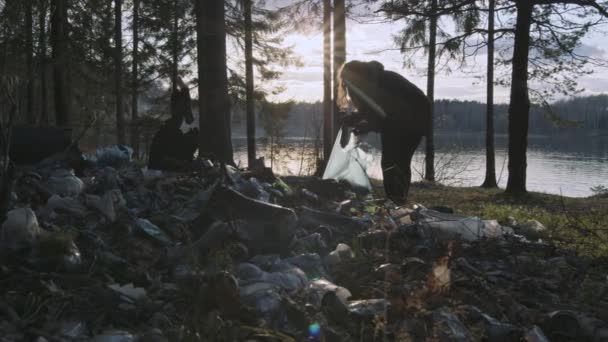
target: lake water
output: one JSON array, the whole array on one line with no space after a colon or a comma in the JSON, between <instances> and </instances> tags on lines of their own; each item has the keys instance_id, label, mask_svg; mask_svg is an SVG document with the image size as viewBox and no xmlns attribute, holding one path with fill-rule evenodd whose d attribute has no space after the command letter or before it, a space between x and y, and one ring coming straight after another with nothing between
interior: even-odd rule
<instances>
[{"instance_id":1,"label":"lake water","mask_svg":"<svg viewBox=\"0 0 608 342\"><path fill-rule=\"evenodd\" d=\"M589 188L600 185L608 186L608 137L587 137L583 136L571 137L546 137L530 136L528 146L527 190L576 197L585 197L594 194ZM478 186L483 182L485 174L485 137L481 134L440 134L436 134L436 179L445 185L466 186ZM313 140L301 138L282 138L280 147L274 149L273 171L282 175L308 175L315 171L315 151L322 146L316 146ZM496 136L496 172L499 186L505 188L508 176L507 165L507 148L508 140L506 136ZM370 143L368 149L374 159L368 169L368 176L375 178L382 178L378 137L371 134L366 140ZM420 180L424 169L424 140L414 158L412 163L413 181ZM233 140L235 152L235 160L246 166L246 139L237 138ZM265 157L267 166L270 166L270 148L262 141L258 141L258 155Z\"/></svg>"}]
</instances>

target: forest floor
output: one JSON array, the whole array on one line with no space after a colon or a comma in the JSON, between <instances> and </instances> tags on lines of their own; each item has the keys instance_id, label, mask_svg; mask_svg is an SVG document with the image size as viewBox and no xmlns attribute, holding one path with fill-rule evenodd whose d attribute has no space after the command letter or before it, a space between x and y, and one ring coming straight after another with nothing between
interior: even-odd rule
<instances>
[{"instance_id":1,"label":"forest floor","mask_svg":"<svg viewBox=\"0 0 608 342\"><path fill-rule=\"evenodd\" d=\"M8 217L0 235L0 308L0 341L234 341L419 341L436 340L547 341L608 340L608 281L606 221L608 198L579 199L533 193L517 198L504 195L500 190L449 187L424 183L413 183L408 205L399 207L383 197L380 184L376 183L373 194L361 194L345 183L311 177L275 177L270 170L238 170L209 162L193 173L165 173L143 170L119 150L109 149L95 157L94 164L78 177L61 165L41 165L18 172Z\"/></svg>"},{"instance_id":2,"label":"forest floor","mask_svg":"<svg viewBox=\"0 0 608 342\"><path fill-rule=\"evenodd\" d=\"M458 214L469 216L477 216L483 219L495 219L505 224L510 216L519 222L534 219L539 221L547 227L547 232L543 234L543 238L568 251L593 258L598 257L608 257L608 196L594 196L582 198L576 198L536 192L529 192L525 195L515 196L505 194L504 189L490 189L478 187L457 187L425 182L416 182L411 185L408 205L419 203L451 208ZM383 193L381 180L373 180L374 190L380 197Z\"/></svg>"}]
</instances>

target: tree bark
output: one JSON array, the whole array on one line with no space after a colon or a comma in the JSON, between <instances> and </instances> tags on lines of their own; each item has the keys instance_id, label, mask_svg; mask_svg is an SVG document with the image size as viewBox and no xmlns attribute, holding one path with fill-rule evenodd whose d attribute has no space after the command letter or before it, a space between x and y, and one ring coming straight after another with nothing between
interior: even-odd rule
<instances>
[{"instance_id":1,"label":"tree bark","mask_svg":"<svg viewBox=\"0 0 608 342\"><path fill-rule=\"evenodd\" d=\"M51 16L52 36L51 41L52 45L53 67L54 90L55 108L56 125L64 127L69 126L71 115L70 101L68 97L67 62L68 53L67 16L67 7L66 0L52 0Z\"/></svg>"},{"instance_id":2,"label":"tree bark","mask_svg":"<svg viewBox=\"0 0 608 342\"><path fill-rule=\"evenodd\" d=\"M333 105L334 113L338 113L337 96L338 74L346 59L346 47L345 6L345 0L334 0L333 25L333 47L334 51L333 62L333 78L334 82L333 91ZM333 126L334 140L340 127L339 123L337 121L339 116L335 115L333 117Z\"/></svg>"},{"instance_id":3,"label":"tree bark","mask_svg":"<svg viewBox=\"0 0 608 342\"><path fill-rule=\"evenodd\" d=\"M138 122L139 115L138 110L138 88L139 84L138 79L139 57L138 51L139 47L139 10L140 0L133 0L133 15L132 32L133 36L132 59L132 73L131 78L132 94L131 101L132 99L131 111L132 109L131 118L131 144L134 150L135 157L139 157L139 148L140 142Z\"/></svg>"},{"instance_id":4,"label":"tree bark","mask_svg":"<svg viewBox=\"0 0 608 342\"><path fill-rule=\"evenodd\" d=\"M15 168L13 163L7 158L8 162L8 165L4 167L3 175L0 179L0 222L4 222L6 220L8 211L9 211L11 199L11 194L13 189L15 172Z\"/></svg>"},{"instance_id":5,"label":"tree bark","mask_svg":"<svg viewBox=\"0 0 608 342\"><path fill-rule=\"evenodd\" d=\"M494 101L493 96L494 90L493 86L494 76L494 26L495 4L495 0L489 0L488 17L488 29L487 62L487 95L486 118L486 170L485 179L481 187L490 188L494 188L498 187L496 179L495 162L494 129Z\"/></svg>"},{"instance_id":6,"label":"tree bark","mask_svg":"<svg viewBox=\"0 0 608 342\"><path fill-rule=\"evenodd\" d=\"M36 119L33 108L34 98L34 81L33 77L34 71L34 63L33 59L34 55L33 46L33 0L26 0L25 5L25 24L26 36L25 43L27 72L26 79L26 120L28 124L36 124Z\"/></svg>"},{"instance_id":7,"label":"tree bark","mask_svg":"<svg viewBox=\"0 0 608 342\"><path fill-rule=\"evenodd\" d=\"M532 17L533 4L527 1L520 0L516 2L517 9L512 66L512 77L511 86L510 103L508 111L509 115L509 125L508 129L509 133L508 169L509 173L506 192L513 194L520 194L526 192L526 169L527 165L526 156L530 104L528 90L528 60L530 41L529 35Z\"/></svg>"},{"instance_id":8,"label":"tree bark","mask_svg":"<svg viewBox=\"0 0 608 342\"><path fill-rule=\"evenodd\" d=\"M118 144L126 144L126 139L123 96L122 91L123 91L122 82L123 75L122 64L123 64L122 59L123 54L122 51L122 0L115 0L115 62L114 60L115 68L115 91L116 113L117 137Z\"/></svg>"},{"instance_id":9,"label":"tree bark","mask_svg":"<svg viewBox=\"0 0 608 342\"><path fill-rule=\"evenodd\" d=\"M39 23L38 52L40 80L40 113L39 124L48 125L49 121L47 105L48 105L47 95L46 58L46 12L47 14L46 0L39 0L39 15L38 19Z\"/></svg>"},{"instance_id":10,"label":"tree bark","mask_svg":"<svg viewBox=\"0 0 608 342\"><path fill-rule=\"evenodd\" d=\"M331 61L331 0L324 0L323 5L323 33L324 37L323 54L323 82L324 87L323 100L323 107L324 127L323 125L324 159L326 164L331 154L334 134L332 108L332 84Z\"/></svg>"},{"instance_id":11,"label":"tree bark","mask_svg":"<svg viewBox=\"0 0 608 342\"><path fill-rule=\"evenodd\" d=\"M435 70L436 48L437 17L435 14L437 6L437 0L432 0L431 5L431 9L434 15L430 18L429 29L429 39L428 62L427 87L427 95L431 104L429 116L428 129L426 137L425 180L430 181L435 181L434 152L434 86Z\"/></svg>"},{"instance_id":12,"label":"tree bark","mask_svg":"<svg viewBox=\"0 0 608 342\"><path fill-rule=\"evenodd\" d=\"M171 36L172 44L172 57L171 74L172 90L172 94L176 92L177 86L178 68L179 60L178 62L179 54L179 27L178 4L178 0L174 0L172 31L172 38Z\"/></svg>"},{"instance_id":13,"label":"tree bark","mask_svg":"<svg viewBox=\"0 0 608 342\"><path fill-rule=\"evenodd\" d=\"M197 54L200 116L199 155L205 155L217 158L219 161L234 165L230 126L230 104L228 94L228 88L226 58L226 36L225 23L224 0L197 0Z\"/></svg>"},{"instance_id":14,"label":"tree bark","mask_svg":"<svg viewBox=\"0 0 608 342\"><path fill-rule=\"evenodd\" d=\"M256 158L256 147L255 142L256 138L255 125L254 98L253 52L252 51L253 36L252 27L252 0L244 0L245 38L245 54L246 76L246 105L247 127L247 140L248 162L249 166L253 165Z\"/></svg>"}]
</instances>

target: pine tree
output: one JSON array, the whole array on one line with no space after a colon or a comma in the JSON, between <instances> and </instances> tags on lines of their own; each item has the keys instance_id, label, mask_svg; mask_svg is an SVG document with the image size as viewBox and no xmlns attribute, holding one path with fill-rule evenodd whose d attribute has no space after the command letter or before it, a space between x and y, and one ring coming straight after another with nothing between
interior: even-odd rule
<instances>
[{"instance_id":1,"label":"pine tree","mask_svg":"<svg viewBox=\"0 0 608 342\"><path fill-rule=\"evenodd\" d=\"M33 108L34 100L34 66L33 27L33 0L25 0L25 30L26 37L25 41L26 57L26 66L27 70L26 77L26 119L29 124L36 124L36 119Z\"/></svg>"},{"instance_id":2,"label":"pine tree","mask_svg":"<svg viewBox=\"0 0 608 342\"><path fill-rule=\"evenodd\" d=\"M333 117L332 108L332 85L331 62L331 0L323 0L323 35L324 39L323 52L323 85L324 89L323 104L324 131L323 136L324 155L325 163L328 161L331 154L334 138Z\"/></svg>"},{"instance_id":3,"label":"pine tree","mask_svg":"<svg viewBox=\"0 0 608 342\"><path fill-rule=\"evenodd\" d=\"M115 8L115 36L114 40L115 48L114 64L115 78L115 94L116 116L117 140L119 144L126 144L126 136L124 112L123 93L123 69L122 25L122 0L115 0L114 4Z\"/></svg>"},{"instance_id":4,"label":"pine tree","mask_svg":"<svg viewBox=\"0 0 608 342\"><path fill-rule=\"evenodd\" d=\"M52 34L51 41L53 61L54 96L56 124L59 126L66 126L70 123L71 115L71 109L70 100L68 96L69 91L68 86L68 53L67 0L51 0L51 18Z\"/></svg>"},{"instance_id":5,"label":"pine tree","mask_svg":"<svg viewBox=\"0 0 608 342\"><path fill-rule=\"evenodd\" d=\"M39 28L38 45L38 63L40 82L40 112L39 123L45 125L49 124L47 97L47 75L46 71L47 63L47 57L46 53L47 47L47 43L46 34L47 30L46 26L47 4L47 0L38 0L38 24Z\"/></svg>"},{"instance_id":6,"label":"pine tree","mask_svg":"<svg viewBox=\"0 0 608 342\"><path fill-rule=\"evenodd\" d=\"M333 91L333 99L334 111L333 122L334 140L336 136L340 126L337 121L338 117L336 114L338 110L337 100L339 71L346 60L346 15L345 0L334 0L333 15L333 80L334 84Z\"/></svg>"},{"instance_id":7,"label":"pine tree","mask_svg":"<svg viewBox=\"0 0 608 342\"><path fill-rule=\"evenodd\" d=\"M225 163L234 164L230 128L230 104L228 94L228 81L226 71L226 34L224 0L198 0L196 4L197 28L197 49L200 119L200 138L199 153L203 155L211 155Z\"/></svg>"},{"instance_id":8,"label":"pine tree","mask_svg":"<svg viewBox=\"0 0 608 342\"><path fill-rule=\"evenodd\" d=\"M139 95L139 46L140 34L139 29L140 21L139 16L140 4L140 0L133 0L133 6L132 33L133 37L132 48L132 59L131 82L131 146L133 147L135 156L139 156L139 149L140 141L138 125L139 113L138 99Z\"/></svg>"},{"instance_id":9,"label":"pine tree","mask_svg":"<svg viewBox=\"0 0 608 342\"><path fill-rule=\"evenodd\" d=\"M494 26L495 8L496 0L489 0L488 9L488 23L487 46L487 62L486 85L487 92L486 113L486 168L485 179L481 187L490 188L494 188L498 187L496 179L495 162L494 131L494 59Z\"/></svg>"},{"instance_id":10,"label":"pine tree","mask_svg":"<svg viewBox=\"0 0 608 342\"><path fill-rule=\"evenodd\" d=\"M244 11L245 33L245 45L246 91L246 104L247 126L247 139L248 161L248 165L252 165L256 158L255 124L254 99L253 50L253 38L252 15L252 0L244 0Z\"/></svg>"},{"instance_id":11,"label":"pine tree","mask_svg":"<svg viewBox=\"0 0 608 342\"><path fill-rule=\"evenodd\" d=\"M531 74L534 76L543 75L546 82L550 82L556 71L568 70L560 58L565 55L571 57L569 70L576 73L578 68L585 64L588 60L582 59L574 52L574 48L580 44L580 39L593 23L594 16L598 13L602 17L608 17L608 3L600 3L590 0L544 0L530 1L514 0L517 11L513 49L510 102L509 107L509 139L508 168L509 174L506 192L513 194L521 194L526 192L526 179L527 159L526 155L530 108L530 96L528 83L529 77L529 63L537 63L538 59L529 57L530 48L534 46L542 51L544 57L557 63L553 66L548 68L539 67ZM573 9L562 6L566 4L580 6L579 15L579 21L564 15ZM562 90L575 91L572 79L566 78L560 86ZM542 36L535 41L531 40L531 28L534 21ZM535 13L536 6L540 7L540 13Z\"/></svg>"}]
</instances>

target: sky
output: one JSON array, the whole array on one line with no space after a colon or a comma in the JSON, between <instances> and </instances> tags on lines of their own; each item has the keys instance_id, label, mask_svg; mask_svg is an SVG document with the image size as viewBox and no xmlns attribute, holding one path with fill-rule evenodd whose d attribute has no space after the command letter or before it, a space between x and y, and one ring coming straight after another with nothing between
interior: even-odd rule
<instances>
[{"instance_id":1,"label":"sky","mask_svg":"<svg viewBox=\"0 0 608 342\"><path fill-rule=\"evenodd\" d=\"M404 57L396 48L393 37L400 29L400 23L360 23L353 20L347 20L347 60L376 60L384 64L385 69L398 72L422 89L426 91L426 57L421 55L415 61L413 68L406 69L403 62ZM295 51L302 59L304 65L300 67L291 66L285 69L283 75L275 82L286 87L285 92L271 99L276 100L286 100L291 99L312 102L322 100L323 85L322 80L322 32L312 32L308 34L293 33L285 36L284 45L293 45ZM435 86L435 98L440 99L447 98L452 99L486 101L486 87L484 78L487 55L482 51L469 65L466 72L439 73L436 77ZM608 93L608 68L595 67L593 74L579 78L579 85L585 89L584 94L593 94ZM607 34L593 33L584 38L583 45L578 49L595 57L603 56L608 60ZM495 102L502 103L508 102L509 90L505 88L495 87ZM602 28L608 33L608 27Z\"/></svg>"}]
</instances>

